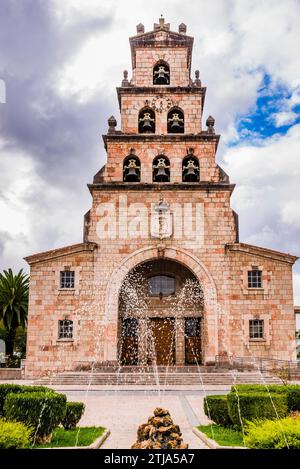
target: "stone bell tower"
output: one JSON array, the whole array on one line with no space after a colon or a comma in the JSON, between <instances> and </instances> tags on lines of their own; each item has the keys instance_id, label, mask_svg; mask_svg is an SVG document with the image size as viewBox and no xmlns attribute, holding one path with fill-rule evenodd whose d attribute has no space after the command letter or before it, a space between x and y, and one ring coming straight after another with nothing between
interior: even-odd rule
<instances>
[{"instance_id":1,"label":"stone bell tower","mask_svg":"<svg viewBox=\"0 0 300 469\"><path fill-rule=\"evenodd\" d=\"M170 31L170 25L161 17L151 32L145 32L142 24L137 25L137 34L129 39L132 59L132 79L125 70L121 86L117 88L121 119L121 129L117 130L117 121L113 115L108 119L109 129L103 137L107 154L107 163L95 176L93 184L89 185L93 200L93 207L86 217L85 241L98 243L99 249L99 263L108 248L110 257L104 263L118 263L127 256L134 266L140 264L139 253L144 252L141 259L164 259L165 267L160 268L170 271L169 258L181 263L193 272L195 267L192 259L194 254L201 257L201 262L213 263L224 254L224 244L237 242L237 217L231 209L229 201L234 186L229 183L229 178L214 161L219 139L214 130L214 119L210 116L206 123L206 129L202 130L202 117L206 88L202 86L198 71L195 72L195 80L191 79L191 67L193 38L186 34L188 28L181 23L177 32ZM191 316L202 324L197 329L201 346L201 361L213 361L218 351L217 302L213 280L205 269L199 267L201 287L205 292L207 304L196 312L182 312L181 316ZM184 336L185 318L175 318L176 354L173 364L185 364L186 342ZM99 208L104 200L117 208L117 214L98 219L103 213ZM162 317L173 317L175 313L165 308L162 301L157 309L149 308L148 318L159 310ZM107 241L99 241L99 231L113 234ZM110 320L108 327L122 328L114 313L114 320ZM143 321L138 319L137 334L141 345L141 330ZM116 350L105 358L113 361L116 357Z\"/></svg>"},{"instance_id":2,"label":"stone bell tower","mask_svg":"<svg viewBox=\"0 0 300 469\"><path fill-rule=\"evenodd\" d=\"M137 25L137 35L130 38L132 61L132 79L128 81L128 72L124 70L124 76L121 87L117 88L121 117L121 131L116 130L117 122L113 116L108 120L109 126L108 135L104 137L108 158L105 171L101 173L101 179L107 182L119 181L148 183L155 182L182 182L182 170L176 157L177 144L185 144L185 154L192 156L196 142L204 141L203 137L212 144L215 152L219 137L214 135L214 119L210 116L207 121L207 131L202 132L202 115L206 89L200 82L199 71L195 71L195 79L191 80L191 66L193 38L186 34L186 25L180 24L178 33L170 31L170 25L165 23L164 18L159 18L159 24L154 24L154 30L145 33L143 24ZM160 170L161 181L153 179L152 165L154 156L161 150L161 156L171 144L173 150L172 161L165 160L166 165L172 164L172 176L169 178ZM119 151L115 154L116 145L123 145L130 156L130 145L125 145L131 141L135 153L139 152L139 158L142 169L137 168L138 176L134 174L134 162L131 162L131 169L129 176L124 178L123 160ZM201 181L219 180L218 171L207 161L203 161ZM192 180L200 182L199 169L196 162L190 164L186 171L189 175L185 182ZM156 142L155 149L148 148L152 143ZM186 145L189 140L191 144L191 149ZM180 158L183 150L180 148Z\"/></svg>"},{"instance_id":3,"label":"stone bell tower","mask_svg":"<svg viewBox=\"0 0 300 469\"><path fill-rule=\"evenodd\" d=\"M198 70L191 80L191 66L193 38L186 34L188 28L182 23L175 33L161 17L151 32L145 32L143 24L137 25L137 34L130 39L132 62L132 77L125 71L121 86L117 88L121 118L120 129L114 116L108 119L109 130L103 137L108 160L88 186L92 197L92 206L84 219L84 238L82 243L32 255L26 258L30 266L30 293L26 369L26 376L39 376L58 371L87 369L95 364L116 363L132 365L156 364L161 365L178 365L213 364L218 355L279 358L292 361L295 357L295 326L292 283L292 266L297 258L291 255L238 242L238 218L230 206L230 199L234 186L227 175L216 163L216 153L220 136L215 133L214 119L210 116L203 127L202 117L206 88L202 86ZM129 278L139 281L134 294L130 296Z\"/></svg>"}]
</instances>

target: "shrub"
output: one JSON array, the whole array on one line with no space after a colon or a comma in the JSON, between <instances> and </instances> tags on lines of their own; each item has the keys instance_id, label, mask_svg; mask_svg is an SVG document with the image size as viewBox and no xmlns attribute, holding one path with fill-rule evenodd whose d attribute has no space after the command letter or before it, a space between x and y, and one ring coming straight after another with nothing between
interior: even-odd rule
<instances>
[{"instance_id":1,"label":"shrub","mask_svg":"<svg viewBox=\"0 0 300 469\"><path fill-rule=\"evenodd\" d=\"M28 447L30 443L31 435L31 429L27 428L23 423L17 422L12 422L0 420L0 449L20 449Z\"/></svg>"},{"instance_id":2,"label":"shrub","mask_svg":"<svg viewBox=\"0 0 300 469\"><path fill-rule=\"evenodd\" d=\"M85 408L85 407L84 403L78 402L67 402L66 407L66 413L64 418L61 422L66 431L67 430L74 429L80 420L84 412Z\"/></svg>"},{"instance_id":3,"label":"shrub","mask_svg":"<svg viewBox=\"0 0 300 469\"><path fill-rule=\"evenodd\" d=\"M6 396L10 393L14 393L43 392L55 392L49 388L42 386L29 386L10 384L0 384L0 416L4 416L4 404Z\"/></svg>"},{"instance_id":4,"label":"shrub","mask_svg":"<svg viewBox=\"0 0 300 469\"><path fill-rule=\"evenodd\" d=\"M252 392L259 393L259 392L266 393L271 393L282 394L286 394L287 390L287 386L281 385L273 385L253 384L237 384L239 385L232 386L231 389L231 393L236 393L236 391L239 393L248 393Z\"/></svg>"},{"instance_id":5,"label":"shrub","mask_svg":"<svg viewBox=\"0 0 300 469\"><path fill-rule=\"evenodd\" d=\"M247 425L246 431L245 442L246 446L250 448L261 449L300 449L300 419L288 417L280 420L270 420L251 422Z\"/></svg>"},{"instance_id":6,"label":"shrub","mask_svg":"<svg viewBox=\"0 0 300 469\"><path fill-rule=\"evenodd\" d=\"M236 391L239 393L249 392L253 392L258 393L258 392L265 393L270 394L268 393L284 394L287 396L287 400L288 410L291 412L300 410L300 385L269 385L266 387L265 385L255 384L248 385L244 384L239 384L241 385L232 386L231 393L235 393Z\"/></svg>"},{"instance_id":7,"label":"shrub","mask_svg":"<svg viewBox=\"0 0 300 469\"><path fill-rule=\"evenodd\" d=\"M50 441L52 431L64 418L66 410L66 395L50 392L32 392L30 393L12 393L6 396L4 407L5 416L8 420L15 421L19 421L32 428L38 442Z\"/></svg>"},{"instance_id":8,"label":"shrub","mask_svg":"<svg viewBox=\"0 0 300 469\"><path fill-rule=\"evenodd\" d=\"M287 391L287 396L288 408L290 412L299 411L300 411L300 386L298 385L288 385L287 387L286 385Z\"/></svg>"},{"instance_id":9,"label":"shrub","mask_svg":"<svg viewBox=\"0 0 300 469\"><path fill-rule=\"evenodd\" d=\"M253 421L259 419L268 419L272 420L277 418L281 418L286 416L288 412L287 400L287 396L283 394L274 394L256 393L239 393L238 396L233 393L229 393L227 396L228 409L229 415L233 423L236 428L241 428L241 424L240 417L244 425L248 421Z\"/></svg>"},{"instance_id":10,"label":"shrub","mask_svg":"<svg viewBox=\"0 0 300 469\"><path fill-rule=\"evenodd\" d=\"M206 396L204 400L204 411L207 416L217 424L226 427L232 426L232 421L229 415L228 410L227 399L227 395L212 395L210 396Z\"/></svg>"}]
</instances>

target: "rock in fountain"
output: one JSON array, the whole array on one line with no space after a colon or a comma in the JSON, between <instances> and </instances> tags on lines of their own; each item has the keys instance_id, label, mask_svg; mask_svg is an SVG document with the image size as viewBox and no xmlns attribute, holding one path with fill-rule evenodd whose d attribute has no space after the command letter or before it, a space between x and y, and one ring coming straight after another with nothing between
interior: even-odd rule
<instances>
[{"instance_id":1,"label":"rock in fountain","mask_svg":"<svg viewBox=\"0 0 300 469\"><path fill-rule=\"evenodd\" d=\"M156 408L154 411L154 416L149 417L148 422L139 426L137 433L137 441L132 445L131 449L188 449L188 444L183 444L182 435L179 426L175 425L170 415L169 411L161 408Z\"/></svg>"}]
</instances>

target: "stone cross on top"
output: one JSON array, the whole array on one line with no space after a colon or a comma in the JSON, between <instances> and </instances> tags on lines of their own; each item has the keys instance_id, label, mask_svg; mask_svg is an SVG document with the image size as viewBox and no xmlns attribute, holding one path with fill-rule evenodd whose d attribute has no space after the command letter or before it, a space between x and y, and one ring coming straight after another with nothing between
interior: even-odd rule
<instances>
[{"instance_id":1,"label":"stone cross on top","mask_svg":"<svg viewBox=\"0 0 300 469\"><path fill-rule=\"evenodd\" d=\"M161 17L159 19L159 24L155 23L154 24L154 31L161 30L170 30L170 23L165 23L165 18L164 20L163 15L161 15Z\"/></svg>"}]
</instances>

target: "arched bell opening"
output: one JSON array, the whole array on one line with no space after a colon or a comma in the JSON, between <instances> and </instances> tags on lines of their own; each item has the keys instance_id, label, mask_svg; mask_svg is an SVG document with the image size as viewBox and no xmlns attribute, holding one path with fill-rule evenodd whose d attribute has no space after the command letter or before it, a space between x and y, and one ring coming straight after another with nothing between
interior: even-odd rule
<instances>
[{"instance_id":1,"label":"arched bell opening","mask_svg":"<svg viewBox=\"0 0 300 469\"><path fill-rule=\"evenodd\" d=\"M168 112L167 119L167 131L172 134L175 133L184 133L184 114L182 110L178 108L173 108Z\"/></svg>"},{"instance_id":2,"label":"arched bell opening","mask_svg":"<svg viewBox=\"0 0 300 469\"><path fill-rule=\"evenodd\" d=\"M126 182L140 182L141 165L140 161L138 157L132 154L129 154L125 159L123 163L123 181Z\"/></svg>"},{"instance_id":3,"label":"arched bell opening","mask_svg":"<svg viewBox=\"0 0 300 469\"><path fill-rule=\"evenodd\" d=\"M200 178L200 174L199 161L193 154L189 154L183 159L182 164L182 181L185 182L199 182Z\"/></svg>"},{"instance_id":4,"label":"arched bell opening","mask_svg":"<svg viewBox=\"0 0 300 469\"><path fill-rule=\"evenodd\" d=\"M158 62L157 62L153 69L153 84L156 85L169 85L170 83L170 69L169 65L165 62L164 61L160 61Z\"/></svg>"},{"instance_id":5,"label":"arched bell opening","mask_svg":"<svg viewBox=\"0 0 300 469\"><path fill-rule=\"evenodd\" d=\"M139 133L155 133L155 112L150 108L145 108L141 110L140 110L138 118L138 129Z\"/></svg>"},{"instance_id":6,"label":"arched bell opening","mask_svg":"<svg viewBox=\"0 0 300 469\"><path fill-rule=\"evenodd\" d=\"M153 182L170 182L170 162L168 158L166 156L162 155L158 155L153 161Z\"/></svg>"},{"instance_id":7,"label":"arched bell opening","mask_svg":"<svg viewBox=\"0 0 300 469\"><path fill-rule=\"evenodd\" d=\"M203 324L204 296L200 283L193 273L181 263L170 259L154 259L135 266L126 276L121 287L119 297L118 332L118 355L121 365L156 365L160 366L181 365L193 365L202 363L204 332Z\"/></svg>"}]
</instances>

